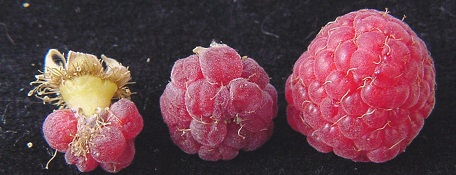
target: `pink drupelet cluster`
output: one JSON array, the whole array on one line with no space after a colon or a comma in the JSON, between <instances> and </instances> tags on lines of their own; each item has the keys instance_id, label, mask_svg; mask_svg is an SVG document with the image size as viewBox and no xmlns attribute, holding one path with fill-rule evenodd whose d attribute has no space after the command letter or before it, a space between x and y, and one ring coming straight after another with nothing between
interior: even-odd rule
<instances>
[{"instance_id":1,"label":"pink drupelet cluster","mask_svg":"<svg viewBox=\"0 0 456 175\"><path fill-rule=\"evenodd\" d=\"M240 150L251 151L256 149L265 143L273 133L273 119L277 113L277 93L275 89L269 82L269 77L262 67L253 59L246 57L241 58L235 50L224 44L212 43L210 48L198 47L194 49L195 54L183 59L177 60L174 65L171 74L171 79L160 99L160 105L164 122L168 125L171 138L176 145L188 154L198 154L200 158L212 161L234 159Z\"/></svg>"},{"instance_id":2,"label":"pink drupelet cluster","mask_svg":"<svg viewBox=\"0 0 456 175\"><path fill-rule=\"evenodd\" d=\"M339 17L333 22L329 23L323 28L294 65L293 72L289 77L286 83L286 92L288 122L293 129L307 136L307 142L320 152L333 152L342 157L356 161L384 162L394 158L407 147L419 132L434 106L435 102L435 71L433 62L423 41L403 22L385 12L373 10L359 10Z\"/></svg>"},{"instance_id":3,"label":"pink drupelet cluster","mask_svg":"<svg viewBox=\"0 0 456 175\"><path fill-rule=\"evenodd\" d=\"M64 109L56 110L52 113L48 115L43 124L43 131L45 139L50 146L60 152L65 152L65 159L67 163L76 165L81 172L86 172L91 171L99 166L108 172L117 172L131 164L135 154L134 139L139 134L143 127L143 120L134 103L127 99L122 99L112 104L107 112L102 113L87 118L69 109Z\"/></svg>"}]
</instances>

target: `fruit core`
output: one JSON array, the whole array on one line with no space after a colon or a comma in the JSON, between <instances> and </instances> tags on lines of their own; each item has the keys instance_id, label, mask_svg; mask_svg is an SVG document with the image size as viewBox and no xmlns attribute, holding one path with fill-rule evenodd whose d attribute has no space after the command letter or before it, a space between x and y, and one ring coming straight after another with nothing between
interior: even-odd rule
<instances>
[{"instance_id":1,"label":"fruit core","mask_svg":"<svg viewBox=\"0 0 456 175\"><path fill-rule=\"evenodd\" d=\"M109 80L104 80L95 76L85 75L69 80L65 81L59 88L61 96L66 103L70 108L76 107L81 108L84 115L87 116L91 116L96 113L97 108L105 108L110 106L112 97L113 97L117 89L117 85Z\"/></svg>"},{"instance_id":2,"label":"fruit core","mask_svg":"<svg viewBox=\"0 0 456 175\"><path fill-rule=\"evenodd\" d=\"M52 103L63 108L69 108L78 112L86 118L88 118L99 113L111 105L111 99L116 98L129 98L131 94L130 90L125 86L131 78L130 73L127 67L123 66L115 60L102 55L100 60L95 55L69 51L66 61L62 54L54 49L50 49L45 58L45 68L42 74L36 75L36 80L30 84L37 86L29 92L29 96L34 94L45 102Z\"/></svg>"}]
</instances>

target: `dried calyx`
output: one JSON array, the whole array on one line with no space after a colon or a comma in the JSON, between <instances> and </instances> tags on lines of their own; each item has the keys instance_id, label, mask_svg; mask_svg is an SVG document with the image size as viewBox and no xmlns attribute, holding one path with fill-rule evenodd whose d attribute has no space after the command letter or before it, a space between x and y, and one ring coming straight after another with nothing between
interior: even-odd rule
<instances>
[{"instance_id":1,"label":"dried calyx","mask_svg":"<svg viewBox=\"0 0 456 175\"><path fill-rule=\"evenodd\" d=\"M100 60L94 55L70 51L67 56L67 61L60 52L54 49L50 49L45 58L45 67L43 73L35 76L37 80L30 83L37 86L29 92L29 96L34 94L44 102L52 103L58 106L72 109L81 112L86 118L98 113L102 109L109 107L112 98L129 98L131 94L130 90L126 86L131 78L130 72L127 67L123 66L115 60L102 55ZM103 65L105 62L105 68Z\"/></svg>"}]
</instances>

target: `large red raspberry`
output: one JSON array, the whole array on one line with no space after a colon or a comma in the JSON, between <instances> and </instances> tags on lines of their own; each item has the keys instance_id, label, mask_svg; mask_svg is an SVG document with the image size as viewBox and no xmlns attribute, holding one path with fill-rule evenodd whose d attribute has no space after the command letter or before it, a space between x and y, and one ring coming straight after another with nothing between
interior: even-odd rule
<instances>
[{"instance_id":1,"label":"large red raspberry","mask_svg":"<svg viewBox=\"0 0 456 175\"><path fill-rule=\"evenodd\" d=\"M294 65L293 72L289 77L286 84L286 93L288 122L293 129L307 136L307 142L320 152L333 152L342 157L356 161L385 162L395 157L407 147L419 132L434 106L435 100L435 69L431 58L423 41L403 22L384 12L373 10L359 10L339 17L322 28L315 38Z\"/></svg>"},{"instance_id":2,"label":"large red raspberry","mask_svg":"<svg viewBox=\"0 0 456 175\"><path fill-rule=\"evenodd\" d=\"M168 125L171 137L174 143L187 153L192 154L198 153L200 158L211 161L232 159L237 156L239 150L251 151L256 149L266 142L272 134L273 128L273 119L277 113L277 93L275 89L269 82L269 77L262 67L253 59L246 57L241 58L235 50L224 44L212 43L210 48L197 47L193 50L196 54L176 61L171 72L171 80L160 99L160 105L164 122Z\"/></svg>"}]
</instances>

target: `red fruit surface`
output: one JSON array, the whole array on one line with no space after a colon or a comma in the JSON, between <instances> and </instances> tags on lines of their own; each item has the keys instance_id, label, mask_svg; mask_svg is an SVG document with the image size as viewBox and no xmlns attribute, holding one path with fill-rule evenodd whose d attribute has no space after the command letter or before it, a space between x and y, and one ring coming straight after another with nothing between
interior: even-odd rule
<instances>
[{"instance_id":1,"label":"red fruit surface","mask_svg":"<svg viewBox=\"0 0 456 175\"><path fill-rule=\"evenodd\" d=\"M195 54L183 59L176 61L171 72L171 81L166 87L160 99L160 106L164 122L168 125L171 138L176 145L188 154L198 154L201 159L212 161L233 159L238 155L239 150L252 151L264 144L272 136L273 120L277 113L277 93L275 89L269 82L269 77L262 67L253 59L246 57L241 58L235 50L224 44L213 43L209 48L198 47L194 49Z\"/></svg>"},{"instance_id":2,"label":"red fruit surface","mask_svg":"<svg viewBox=\"0 0 456 175\"><path fill-rule=\"evenodd\" d=\"M206 80L212 83L219 83L225 85L229 83L232 79L237 78L241 76L243 72L243 65L240 59L240 55L232 48L222 44L214 44L209 48L196 47L194 51L198 57L201 69L203 75Z\"/></svg>"},{"instance_id":3,"label":"red fruit surface","mask_svg":"<svg viewBox=\"0 0 456 175\"><path fill-rule=\"evenodd\" d=\"M94 135L90 141L91 143L90 148L90 152L93 158L99 162L112 162L116 160L120 156L127 146L126 140L121 131L117 127L111 126L102 127L100 131Z\"/></svg>"},{"instance_id":4,"label":"red fruit surface","mask_svg":"<svg viewBox=\"0 0 456 175\"><path fill-rule=\"evenodd\" d=\"M100 163L100 167L106 171L106 172L115 173L119 172L119 171L128 166L132 163L135 153L135 151L134 140L128 140L127 143L127 145L125 149L120 156L116 158L117 159L111 162L104 162Z\"/></svg>"},{"instance_id":5,"label":"red fruit surface","mask_svg":"<svg viewBox=\"0 0 456 175\"><path fill-rule=\"evenodd\" d=\"M429 54L423 41L402 21L390 15L386 12L365 9L349 13L340 17L323 27L308 47L307 51L302 54L293 67L293 72L287 80L285 94L288 105L287 109L288 123L295 130L307 136L308 143L321 152L333 152L337 155L355 161L385 162L394 158L406 148L417 135L423 126L424 119L428 117L434 106L435 100L435 71L433 60Z\"/></svg>"},{"instance_id":6,"label":"red fruit surface","mask_svg":"<svg viewBox=\"0 0 456 175\"><path fill-rule=\"evenodd\" d=\"M48 115L43 124L43 133L46 140L49 145L53 148L61 152L66 152L68 148L69 144L73 139L74 135L76 135L77 129L77 120L75 116L73 111L65 109L66 110L56 110L52 113Z\"/></svg>"},{"instance_id":7,"label":"red fruit surface","mask_svg":"<svg viewBox=\"0 0 456 175\"><path fill-rule=\"evenodd\" d=\"M121 99L111 105L110 107L111 113L108 114L107 118L107 122L109 122L113 125L119 128L122 132L126 140L135 138L141 131L143 127L143 120L141 115L140 115L136 106L133 102L127 99Z\"/></svg>"}]
</instances>

